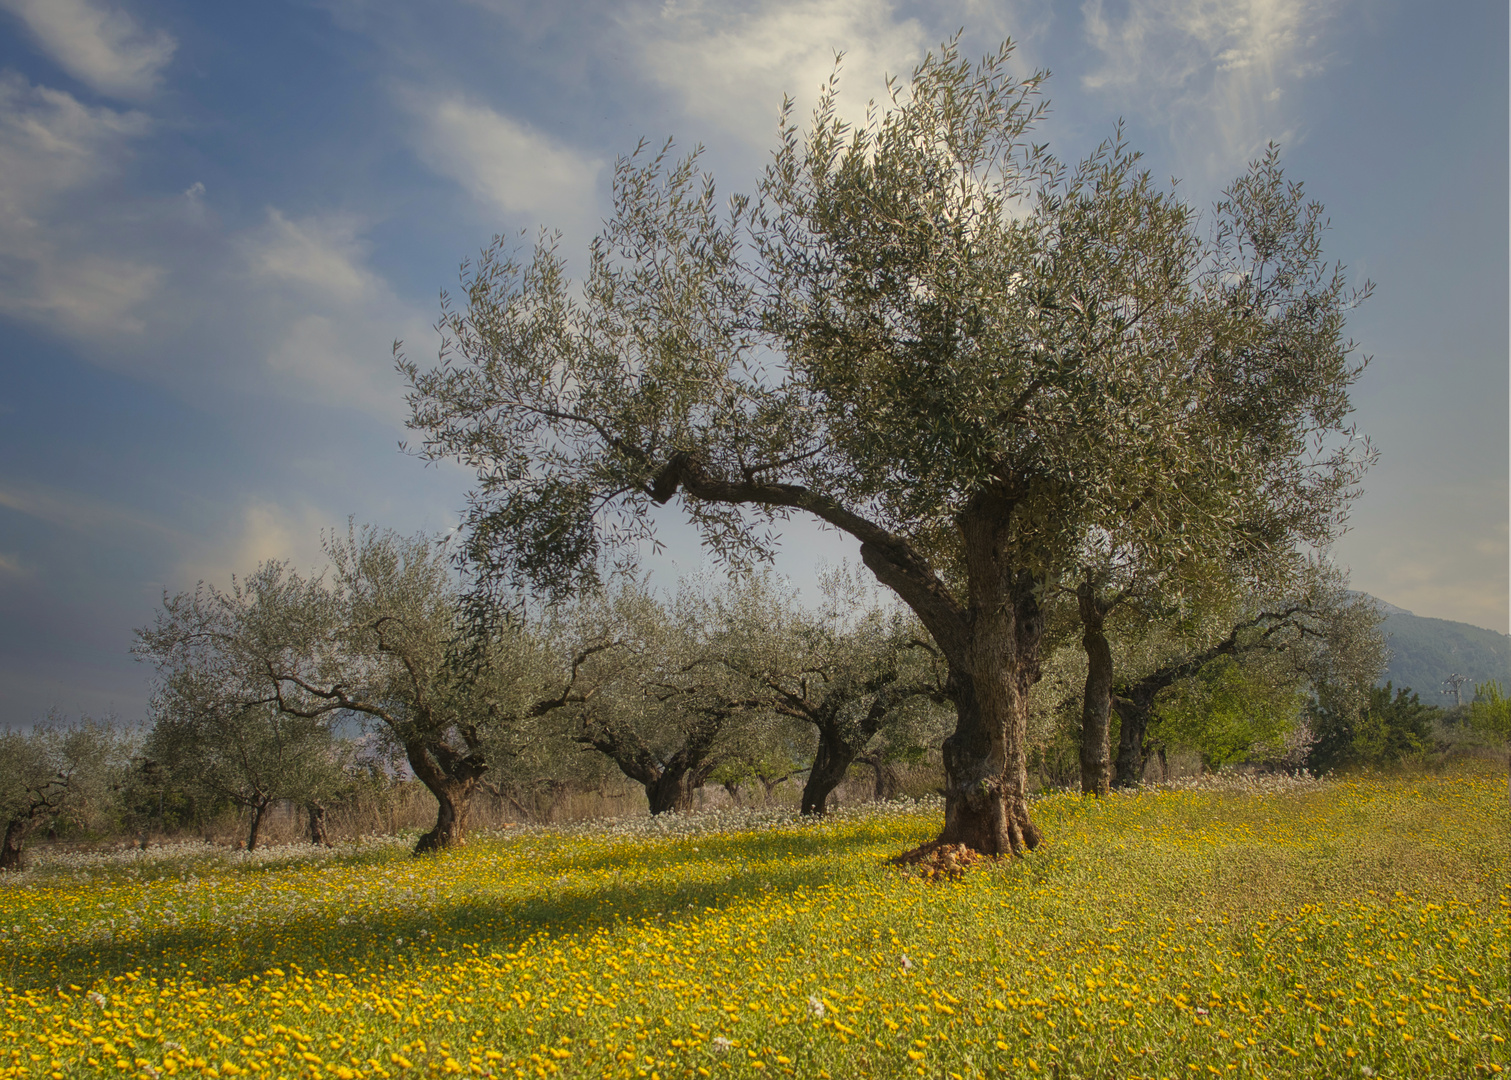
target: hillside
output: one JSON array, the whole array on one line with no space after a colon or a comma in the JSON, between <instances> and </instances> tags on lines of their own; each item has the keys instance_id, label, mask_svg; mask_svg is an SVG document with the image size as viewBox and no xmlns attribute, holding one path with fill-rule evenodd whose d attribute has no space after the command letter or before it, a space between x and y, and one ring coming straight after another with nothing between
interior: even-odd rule
<instances>
[{"instance_id":1,"label":"hillside","mask_svg":"<svg viewBox=\"0 0 1511 1080\"><path fill-rule=\"evenodd\" d=\"M1389 667L1379 682L1391 681L1397 687L1409 687L1417 691L1424 705L1450 706L1454 703L1451 693L1444 693L1443 679L1456 672L1469 678L1462 691L1466 702L1472 697L1474 684L1498 678L1504 688L1511 688L1511 636L1461 622L1417 616L1403 609L1378 601L1386 616L1384 626L1391 655Z\"/></svg>"}]
</instances>

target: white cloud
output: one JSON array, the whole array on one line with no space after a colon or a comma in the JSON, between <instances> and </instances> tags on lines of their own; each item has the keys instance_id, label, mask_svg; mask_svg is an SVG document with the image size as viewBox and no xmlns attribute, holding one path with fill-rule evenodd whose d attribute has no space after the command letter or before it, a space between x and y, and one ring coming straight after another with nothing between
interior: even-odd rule
<instances>
[{"instance_id":1,"label":"white cloud","mask_svg":"<svg viewBox=\"0 0 1511 1080\"><path fill-rule=\"evenodd\" d=\"M740 8L698 0L667 0L657 14L638 13L624 18L624 30L640 54L642 67L651 78L677 93L688 112L711 119L753 145L770 146L784 93L793 97L801 114L810 109L833 72L835 53L843 50L841 114L853 122L863 119L867 100L883 96L885 74L906 77L934 42L917 19L895 19L892 3L873 0L769 0Z\"/></svg>"},{"instance_id":2,"label":"white cloud","mask_svg":"<svg viewBox=\"0 0 1511 1080\"><path fill-rule=\"evenodd\" d=\"M358 238L358 222L342 215L291 222L279 210L270 208L266 225L243 240L253 271L264 279L305 290L311 290L342 303L360 302L372 296L379 287L378 279L358 263L363 254ZM192 188L186 194L192 198L203 193L201 186L198 194Z\"/></svg>"},{"instance_id":3,"label":"white cloud","mask_svg":"<svg viewBox=\"0 0 1511 1080\"><path fill-rule=\"evenodd\" d=\"M195 583L202 581L222 589L229 588L232 575L244 576L267 560L288 560L299 573L320 572L328 563L321 544L321 532L344 527L345 522L332 520L328 513L309 505L292 508L261 500L254 500L246 504L226 532L199 546L193 554L179 565L170 588L192 588Z\"/></svg>"},{"instance_id":4,"label":"white cloud","mask_svg":"<svg viewBox=\"0 0 1511 1080\"><path fill-rule=\"evenodd\" d=\"M44 49L66 72L103 94L133 99L151 94L160 85L162 69L169 63L178 43L166 31L145 31L127 12L84 0L0 0L0 6L22 19Z\"/></svg>"},{"instance_id":5,"label":"white cloud","mask_svg":"<svg viewBox=\"0 0 1511 1080\"><path fill-rule=\"evenodd\" d=\"M71 203L110 176L132 140L147 134L152 124L144 114L85 106L65 92L32 85L16 74L0 75L0 312L48 324L85 336L141 331L143 324L138 310L162 279L160 269L142 259L104 252L88 218L70 211Z\"/></svg>"},{"instance_id":6,"label":"white cloud","mask_svg":"<svg viewBox=\"0 0 1511 1080\"><path fill-rule=\"evenodd\" d=\"M595 205L597 186L605 162L583 154L491 108L457 96L430 98L407 92L400 97L417 118L416 138L426 164L440 174L455 180L480 201L507 214L545 222L576 221Z\"/></svg>"},{"instance_id":7,"label":"white cloud","mask_svg":"<svg viewBox=\"0 0 1511 1080\"><path fill-rule=\"evenodd\" d=\"M387 282L367 268L358 221L346 215L334 215L293 220L270 208L266 224L236 241L254 282L264 290L257 298L265 321L280 328L265 354L266 367L285 394L351 407L398 421L405 413L401 384L392 367L391 346L395 335L424 339L429 322L394 294Z\"/></svg>"},{"instance_id":8,"label":"white cloud","mask_svg":"<svg viewBox=\"0 0 1511 1080\"><path fill-rule=\"evenodd\" d=\"M1102 0L1089 0L1082 6L1086 39L1102 54L1102 67L1083 77L1085 87L1114 95L1134 109L1171 124L1184 153L1201 161L1214 176L1228 176L1271 140L1286 141L1294 136L1281 109L1286 87L1319 71L1324 59L1320 46L1322 27L1334 5L1328 0L1130 0L1120 19L1109 15Z\"/></svg>"}]
</instances>

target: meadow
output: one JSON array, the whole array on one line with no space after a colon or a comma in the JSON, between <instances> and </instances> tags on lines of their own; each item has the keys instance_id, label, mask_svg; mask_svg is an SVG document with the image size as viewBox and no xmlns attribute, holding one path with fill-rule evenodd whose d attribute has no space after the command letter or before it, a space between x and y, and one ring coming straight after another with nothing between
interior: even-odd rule
<instances>
[{"instance_id":1,"label":"meadow","mask_svg":"<svg viewBox=\"0 0 1511 1080\"><path fill-rule=\"evenodd\" d=\"M904 803L855 808L817 823L784 812L736 812L477 835L465 849L417 860L397 840L240 853L199 845L52 858L0 884L0 1077L194 1076L407 1077L454 1074L506 1077L1031 1077L1472 1077L1505 1071L1511 1018L1511 829L1505 773L1488 767L1451 776L1314 781L1224 779L1091 801L1050 794L1034 806L1047 841L1026 859L978 864L960 877L927 879L888 860L938 832L939 805Z\"/></svg>"}]
</instances>

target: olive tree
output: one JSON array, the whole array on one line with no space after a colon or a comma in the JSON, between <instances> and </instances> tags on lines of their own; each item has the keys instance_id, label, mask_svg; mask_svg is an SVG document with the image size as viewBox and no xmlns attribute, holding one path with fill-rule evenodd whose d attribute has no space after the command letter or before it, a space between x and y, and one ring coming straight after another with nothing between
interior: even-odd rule
<instances>
[{"instance_id":1,"label":"olive tree","mask_svg":"<svg viewBox=\"0 0 1511 1080\"><path fill-rule=\"evenodd\" d=\"M625 580L610 589L586 593L562 611L565 632L558 634L558 651L583 653L582 675L596 689L593 698L560 715L568 738L609 758L626 777L644 786L651 814L691 810L696 792L723 763L752 754L772 720L765 700L747 680L720 663L723 644L745 611L725 592L705 582L684 582L673 599L661 599L636 580ZM612 642L614 647L587 653L588 642Z\"/></svg>"},{"instance_id":2,"label":"olive tree","mask_svg":"<svg viewBox=\"0 0 1511 1080\"><path fill-rule=\"evenodd\" d=\"M339 745L329 726L320 719L297 716L280 711L273 702L247 702L243 697L216 694L201 671L179 671L159 689L149 708L154 724L143 749L150 759L166 767L178 783L223 805L227 802L249 813L246 850L257 848L267 812L279 801L294 801L306 807L324 802L346 779ZM311 838L323 842L323 831Z\"/></svg>"},{"instance_id":3,"label":"olive tree","mask_svg":"<svg viewBox=\"0 0 1511 1080\"><path fill-rule=\"evenodd\" d=\"M1170 611L1126 628L1120 650L1124 671L1110 694L1120 722L1115 782L1120 788L1140 783L1151 745L1180 738L1178 722L1163 734L1157 730L1161 702L1183 697L1185 741L1192 742L1190 716L1200 698L1231 692L1239 682L1248 682L1251 696L1274 703L1299 693L1306 698L1345 701L1353 708L1367 700L1369 688L1384 668L1386 655L1380 615L1371 603L1348 591L1341 573L1314 564L1299 577L1293 589L1281 595L1236 597L1231 604L1185 613ZM1207 685L1184 685L1205 677ZM1271 735L1283 735L1273 723Z\"/></svg>"},{"instance_id":4,"label":"olive tree","mask_svg":"<svg viewBox=\"0 0 1511 1080\"><path fill-rule=\"evenodd\" d=\"M326 538L329 574L306 578L279 561L267 563L226 592L204 587L166 599L155 626L138 632L137 654L156 663L162 685L227 710L223 717L281 719L278 723L330 725L350 716L370 722L397 748L438 803L437 824L417 842L417 854L463 842L470 801L491 762L530 738L529 721L584 697L572 676L558 682L531 636L515 621L496 622L485 636L468 633L458 585L444 549L424 537L408 539L371 527Z\"/></svg>"},{"instance_id":5,"label":"olive tree","mask_svg":"<svg viewBox=\"0 0 1511 1080\"><path fill-rule=\"evenodd\" d=\"M1136 504L1142 532L1178 558L1187 503L1199 500L1215 532L1286 514L1351 483L1357 456L1344 440L1317 449L1305 436L1340 432L1357 369L1341 336L1342 286L1311 287L1321 220L1267 195L1206 236L1188 204L1150 179L1119 135L1068 167L1031 139L1045 111L1042 73L1018 81L1008 71L1010 44L973 66L950 44L928 58L856 127L840 120L833 80L804 131L785 110L774 155L755 194L721 204L698 158L638 152L615 167L613 213L590 248L584 281L574 285L549 235L525 258L499 239L464 273L460 302L443 301L441 363L426 369L398 352L422 453L475 469L464 540L483 589L529 585L559 596L596 579L655 535L655 508L675 501L717 556L737 567L774 557L779 520L805 513L859 541L863 564L913 610L941 655L957 725L943 746L946 810L941 838L991 853L1032 849L1040 837L1028 811L1024 746L1028 692L1038 675L1045 589L1072 569L1088 527L1115 529ZM1315 394L1259 426L1242 421L1290 379L1305 378ZM1256 302L1253 274L1273 272L1307 292L1305 303ZM1280 172L1270 157L1249 174L1268 193Z\"/></svg>"},{"instance_id":6,"label":"olive tree","mask_svg":"<svg viewBox=\"0 0 1511 1080\"><path fill-rule=\"evenodd\" d=\"M5 825L0 844L0 871L21 870L25 842L36 829L60 823L83 824L108 806L128 766L134 736L106 722L96 722L86 717L71 725L56 715L49 715L46 723L35 726L30 732L6 731L0 734L0 821Z\"/></svg>"},{"instance_id":7,"label":"olive tree","mask_svg":"<svg viewBox=\"0 0 1511 1080\"><path fill-rule=\"evenodd\" d=\"M824 576L823 602L815 612L802 607L790 590L782 590L768 575L754 576L730 589L728 617L717 647L718 661L747 680L750 691L778 715L814 730L818 736L799 805L804 815L824 813L831 794L858 759L876 770L878 792L888 793L889 755L928 742L943 717L944 675L937 651L920 625L895 608L872 603L861 583L843 569Z\"/></svg>"}]
</instances>

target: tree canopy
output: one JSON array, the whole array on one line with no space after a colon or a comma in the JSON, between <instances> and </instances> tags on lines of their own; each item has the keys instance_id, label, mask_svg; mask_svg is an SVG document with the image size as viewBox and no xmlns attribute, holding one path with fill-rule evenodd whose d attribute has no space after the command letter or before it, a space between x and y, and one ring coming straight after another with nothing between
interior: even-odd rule
<instances>
[{"instance_id":1,"label":"tree canopy","mask_svg":"<svg viewBox=\"0 0 1511 1080\"><path fill-rule=\"evenodd\" d=\"M785 108L775 153L754 194L720 203L698 157L638 151L615 167L613 213L592 245L580 287L548 234L525 259L497 239L464 274L461 301L443 301L441 363L427 370L399 353L422 454L459 460L476 471L464 539L483 588L525 585L559 595L595 581L654 537L654 507L676 501L713 552L737 569L774 556L780 519L801 511L860 540L863 563L915 611L943 657L958 726L946 743L946 839L992 853L1033 847L1023 750L1028 690L1038 675L1044 589L1077 566L1090 529L1129 538L1136 557L1171 562L1219 547L1279 550L1332 537L1368 456L1347 426L1348 390L1362 368L1341 330L1353 293L1322 257L1323 214L1283 172L1273 147L1227 190L1204 233L1197 212L1151 179L1119 132L1071 166L1031 139L1045 113L1044 74L1010 75L1011 43L972 66L951 43L930 56L855 127L839 119L836 76L804 131Z\"/></svg>"}]
</instances>

